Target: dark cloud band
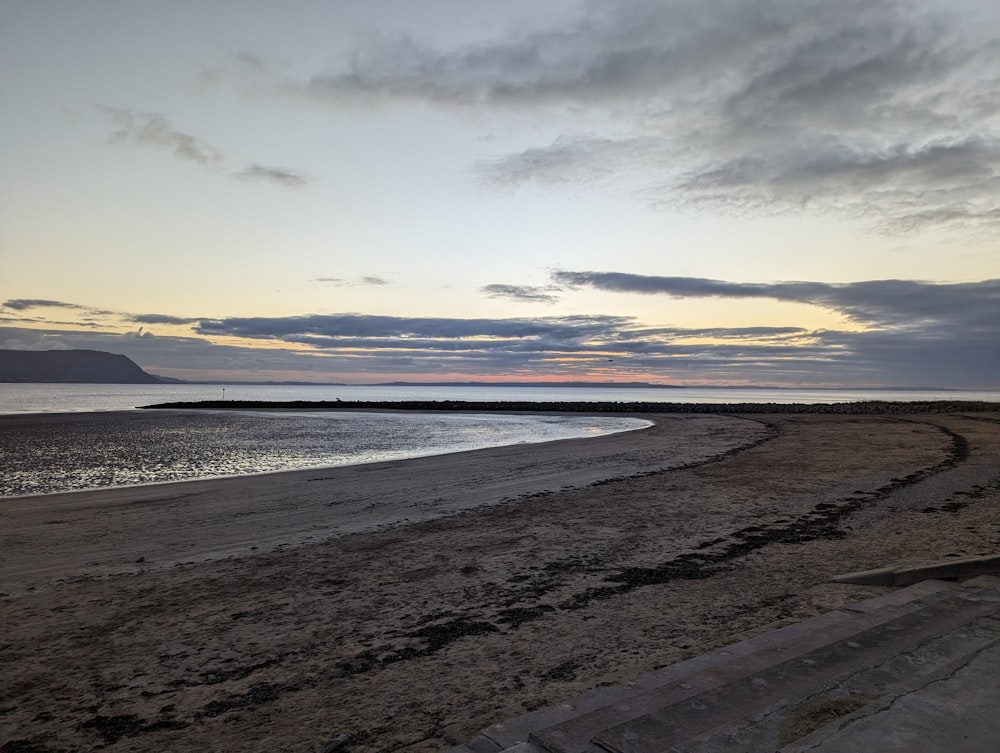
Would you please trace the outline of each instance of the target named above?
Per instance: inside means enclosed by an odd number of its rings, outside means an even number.
[[[72,303],[43,299],[12,299],[4,302],[3,306],[10,309],[21,311],[37,308],[54,308],[81,309],[85,307]]]
[[[1000,279],[961,283],[936,283],[906,280],[881,280],[839,284],[812,282],[736,283],[702,278],[648,276],[614,272],[555,271],[552,276],[555,283],[571,287],[588,287],[608,291],[644,294],[661,294],[676,297],[760,298],[810,304],[840,312],[852,320],[872,326],[925,328],[929,326],[964,328],[1000,332],[1000,320],[996,317],[1000,307]]]

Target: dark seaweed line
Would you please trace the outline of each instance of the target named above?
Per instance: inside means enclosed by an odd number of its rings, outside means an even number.
[[[1000,424],[1000,419],[996,418],[989,417],[983,416],[959,416],[962,418],[968,420],[985,422],[989,423]]]
[[[681,555],[657,566],[624,568],[606,577],[608,585],[589,588],[556,605],[540,604],[505,609],[496,614],[493,622],[486,618],[459,617],[442,624],[425,626],[404,636],[424,640],[424,647],[396,647],[388,644],[364,651],[337,666],[346,675],[359,674],[397,662],[431,655],[464,636],[501,632],[498,622],[507,631],[518,629],[522,624],[542,618],[554,611],[572,611],[584,608],[595,602],[621,595],[641,587],[664,584],[676,580],[706,579],[720,573],[734,560],[770,545],[802,543],[822,538],[839,539],[848,535],[837,526],[843,519],[867,506],[873,505],[901,489],[918,483],[936,474],[956,467],[969,458],[969,445],[964,437],[946,427],[927,422],[916,422],[931,426],[950,437],[950,445],[945,458],[933,465],[893,480],[871,492],[855,492],[843,504],[819,503],[809,512],[784,525],[772,526],[748,526],[729,535],[730,543],[722,549],[711,553],[694,552]],[[725,542],[727,537],[697,544],[697,550],[709,549]],[[534,592],[536,598],[551,590],[556,584],[552,583]],[[781,427],[765,423],[777,436]],[[729,451],[730,456],[746,450],[750,446]],[[775,437],[769,436],[754,443],[758,445]]]
[[[849,414],[900,414],[999,411],[1000,403],[983,401],[865,401],[829,404],[779,403],[727,403],[723,404],[660,402],[488,401],[463,401],[453,400],[431,401],[264,401],[213,400],[196,402],[172,402],[139,407],[146,409],[227,410],[404,410],[486,412],[573,412],[596,413],[734,413],[747,414],[770,413]]]
[[[660,584],[679,579],[698,579],[710,577],[731,561],[772,544],[791,544],[808,542],[819,538],[834,539],[844,538],[847,534],[837,526],[843,519],[865,507],[874,505],[901,489],[918,483],[930,477],[959,465],[969,458],[969,445],[964,437],[946,427],[926,422],[917,422],[931,426],[950,437],[950,445],[945,458],[936,464],[891,481],[871,492],[855,492],[843,504],[817,503],[811,511],[800,516],[789,524],[776,526],[749,526],[731,534],[729,539],[737,539],[720,551],[711,554],[691,553],[682,555],[657,566],[646,568],[627,568],[605,579],[618,585],[589,589],[558,606],[562,609],[579,609],[595,601],[621,594],[642,586]],[[697,545],[697,549],[706,549],[723,542],[717,540]]]
[[[689,470],[729,459],[737,455],[754,449],[778,437],[780,433],[776,427],[766,422],[752,419],[745,419],[764,426],[768,431],[764,436],[741,445],[736,446],[699,460],[695,460],[672,466],[616,476],[594,481],[580,488],[587,489],[608,484],[657,476],[675,472]],[[530,499],[542,498],[557,494],[563,493],[567,490],[542,490],[504,499],[508,502]]]
[[[742,453],[747,452],[775,439],[781,434],[778,427],[765,421],[747,419],[764,426],[767,432],[764,436],[750,442],[729,449],[700,460],[691,461],[674,466],[642,472],[630,475],[605,479],[593,482],[589,486],[594,487],[618,481],[656,476],[681,471],[689,470],[730,459]]]

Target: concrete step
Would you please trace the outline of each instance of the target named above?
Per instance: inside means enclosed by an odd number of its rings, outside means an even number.
[[[537,726],[524,738],[555,753],[584,750],[599,733],[662,708],[762,672],[773,666],[802,659],[811,652],[849,640],[863,631],[879,627],[925,608],[927,604],[944,599],[956,589],[955,585],[942,582],[925,582],[916,587],[887,594],[846,609],[837,610],[745,640],[721,650],[645,675],[628,694],[620,694],[593,710],[579,711],[545,727]]]
[[[723,650],[702,655],[643,675],[630,685],[597,688],[571,701],[540,709],[490,726],[460,748],[470,748],[472,753],[495,753],[528,741],[534,731],[556,726],[565,721],[578,719],[592,712],[614,716],[614,709],[621,705],[628,705],[629,700],[665,686],[683,684],[696,675],[728,667],[739,661],[753,662],[755,654],[779,656],[802,643],[809,636],[829,636],[822,641],[857,632],[857,625],[877,624],[894,616],[893,607],[907,612],[920,607],[912,606],[920,600],[939,598],[956,588],[955,584],[939,581],[924,581],[911,587],[888,593],[844,609],[837,610],[736,643]],[[886,608],[891,613],[868,617],[861,616]],[[594,732],[606,728],[595,718]],[[470,753],[466,750],[455,749],[449,753]],[[583,735],[585,731],[582,725],[576,725]],[[582,743],[575,735],[573,744]]]
[[[857,720],[891,709],[902,699],[911,699],[938,688],[972,662],[992,654],[1000,656],[1000,619],[993,615],[973,620],[953,630],[881,662],[869,665],[861,664],[801,694],[783,693],[774,702],[755,709],[751,714],[712,727],[679,743],[671,749],[673,753],[745,753],[749,751],[779,751],[789,753],[811,750],[817,740],[838,736],[840,731]],[[969,687],[955,691],[954,704],[949,713],[951,724],[960,719],[969,699]],[[947,747],[909,747],[873,746],[869,749],[920,751],[952,751]],[[973,693],[986,692],[995,703],[995,678],[981,688],[972,688]],[[912,730],[926,726],[927,718],[907,719],[904,726]],[[852,750],[869,750],[868,746],[861,745]],[[983,726],[979,720],[968,721]]]
[[[755,672],[749,673],[691,696],[676,698],[655,694],[642,704],[644,714],[608,727],[592,736],[591,741],[611,753],[652,753],[683,750],[682,745],[698,737],[771,710],[792,705],[844,680],[864,668],[878,667],[929,642],[979,619],[996,614],[1000,609],[997,604],[954,596],[933,602],[921,608]],[[557,748],[549,743],[551,735],[543,733],[532,740],[549,750],[569,753],[570,748]]]
[[[771,705],[785,696],[799,698],[863,661],[883,661],[937,635],[997,610],[1000,588],[985,575],[966,585],[930,580],[740,642],[720,650],[643,675],[627,687],[601,687],[573,701],[545,708],[493,725],[450,753],[498,753],[507,749],[523,753],[578,753],[582,751],[614,751],[618,753],[645,753],[660,749],[658,740],[691,739]]]
[[[989,597],[989,591],[1000,591],[1000,576],[992,575],[982,575],[963,581],[962,585],[967,588],[976,588],[985,589],[984,597]]]
[[[922,753],[984,753],[1000,750],[1000,717],[997,713],[997,679],[1000,675],[1000,621],[994,618],[947,636],[906,657],[908,663],[882,667],[877,677],[851,677],[852,685],[861,689],[857,693],[882,694],[859,710],[805,732],[803,737],[789,741],[779,753],[857,753],[861,751],[918,751]],[[757,737],[750,741],[745,734],[730,738],[737,745],[719,746],[721,736],[717,735],[702,748],[684,747],[685,753],[731,753],[774,749],[762,732],[767,724],[745,728]],[[957,647],[958,633],[968,633],[977,627],[992,640],[978,650],[968,645]],[[795,723],[803,717],[799,708],[784,716]],[[812,705],[828,703],[829,694],[811,700]],[[946,655],[951,661],[940,663],[940,654]],[[890,682],[884,679],[889,672]]]
[[[937,563],[914,566],[893,566],[866,571],[843,574],[833,577],[836,582],[895,587],[905,586],[928,579],[966,580],[975,576],[1000,574],[1000,555],[994,555],[982,555],[963,559],[942,561]]]

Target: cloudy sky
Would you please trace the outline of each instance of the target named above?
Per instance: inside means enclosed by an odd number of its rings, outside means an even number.
[[[504,0],[290,0],[279,3],[230,0],[0,0],[0,348],[91,348],[126,354],[150,372],[187,379],[285,379],[343,382],[478,380],[650,381],[659,383],[1000,388],[1000,5],[993,0]]]

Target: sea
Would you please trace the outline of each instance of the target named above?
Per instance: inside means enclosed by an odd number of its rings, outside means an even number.
[[[443,386],[387,385],[173,385],[0,384],[0,497],[18,496],[375,462],[509,445],[596,436],[645,428],[650,422],[627,416],[534,415],[521,413],[415,413],[282,411],[144,411],[139,408],[157,403],[211,400],[291,401],[453,401],[748,403],[829,403],[862,401],[984,400],[1000,402],[1000,391],[822,390],[815,389],[526,386],[478,385]],[[30,420],[35,414],[49,415],[49,421]]]
[[[168,402],[192,402],[208,400],[315,401],[356,400],[361,401],[419,401],[452,400],[469,401],[666,402],[719,404],[730,403],[834,403],[872,400],[889,401],[966,400],[1000,401],[1000,391],[875,389],[816,389],[745,387],[580,386],[434,385],[394,385],[164,384],[142,385],[58,384],[0,384],[0,414],[128,410],[147,405]]]

